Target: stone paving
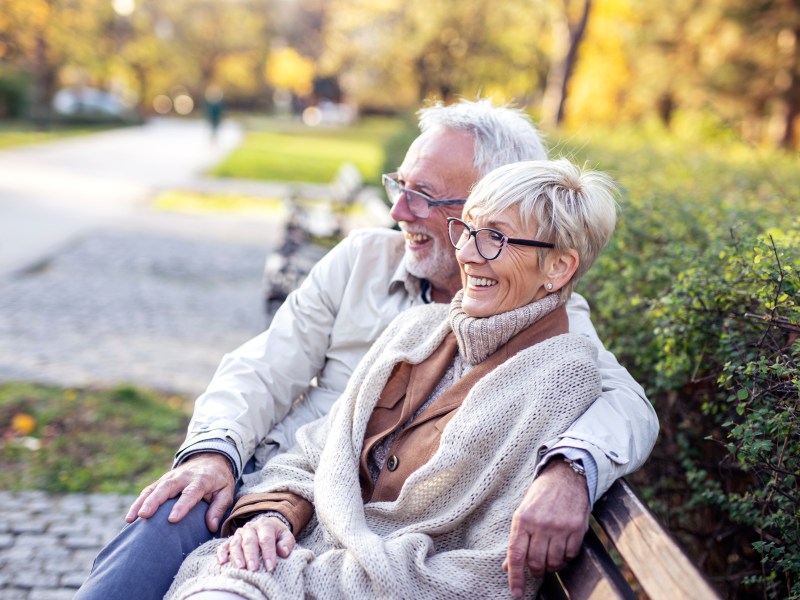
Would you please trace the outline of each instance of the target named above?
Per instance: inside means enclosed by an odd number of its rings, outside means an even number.
[[[122,516],[134,497],[129,496],[76,494],[61,496],[48,495],[43,492],[0,492],[0,600],[66,600],[72,597],[85,578],[99,549],[114,536],[122,525]]]

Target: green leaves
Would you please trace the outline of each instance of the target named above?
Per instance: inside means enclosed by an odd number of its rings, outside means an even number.
[[[798,559],[800,493],[796,484],[800,470],[800,371],[797,364],[800,357],[800,222],[786,215],[797,215],[798,198],[785,192],[800,189],[796,157],[778,154],[763,156],[738,146],[676,145],[670,138],[652,137],[644,144],[644,136],[617,131],[603,137],[603,146],[585,146],[572,157],[595,164],[619,177],[625,190],[619,226],[611,243],[577,288],[590,301],[600,336],[644,386],[657,409],[662,431],[653,456],[634,481],[658,512],[716,582],[725,596],[800,597]]]

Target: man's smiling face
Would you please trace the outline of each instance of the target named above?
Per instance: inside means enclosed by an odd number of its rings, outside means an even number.
[[[398,171],[398,181],[403,187],[423,193],[435,200],[467,198],[470,189],[479,178],[474,165],[474,145],[472,135],[467,131],[437,128],[426,132],[414,141]],[[462,206],[431,207],[429,216],[423,219],[411,214],[404,197],[392,207],[391,215],[399,224],[406,237],[406,264],[409,271],[414,276],[427,279],[439,294],[446,292],[450,297],[461,287],[460,272],[447,232],[447,216],[461,216]]]

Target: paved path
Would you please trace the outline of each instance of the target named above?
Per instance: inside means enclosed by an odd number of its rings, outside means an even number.
[[[160,189],[195,188],[246,192],[252,195],[274,197],[287,193],[285,186],[208,180],[201,173],[237,144],[241,134],[231,125],[223,129],[217,145],[212,145],[202,122],[159,121],[149,125],[0,153],[0,381],[25,380],[76,386],[127,382],[196,396],[206,386],[224,351],[232,349],[264,328],[261,276],[265,254],[280,241],[283,215],[234,217],[158,213],[149,202]],[[122,517],[132,498],[109,495],[48,496],[40,492],[14,493],[0,490],[0,600],[69,599],[85,577],[97,552],[122,525]]]
[[[98,550],[119,530],[122,515],[133,498],[113,495],[87,495],[73,494],[61,496],[51,496],[41,492],[25,492],[15,493],[0,491],[0,600],[66,600],[71,598],[84,579]]]

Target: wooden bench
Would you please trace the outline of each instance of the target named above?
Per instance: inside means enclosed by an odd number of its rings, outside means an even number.
[[[357,199],[365,184],[356,166],[351,163],[343,163],[329,186],[329,196],[321,202],[317,200],[308,201],[296,194],[287,199],[290,214],[286,224],[283,244],[266,258],[263,283],[266,313],[269,319],[290,293],[300,285],[314,265],[327,253],[333,242],[343,234],[346,211]]]
[[[618,480],[595,504],[591,526],[584,540],[580,555],[561,571],[547,576],[539,594],[542,600],[626,599],[649,598],[653,600],[700,600],[721,598],[717,592],[695,566],[673,538],[662,526],[625,480]],[[623,567],[616,564],[607,545],[612,547]],[[601,535],[607,540],[605,544],[600,540]]]

